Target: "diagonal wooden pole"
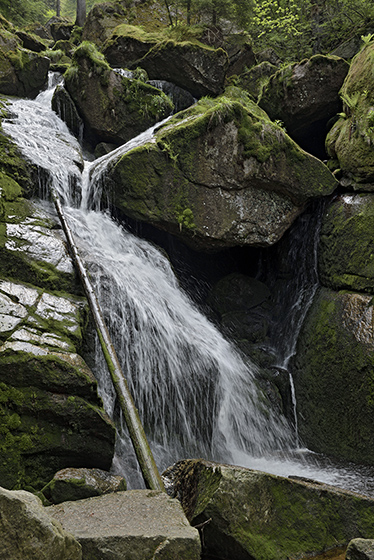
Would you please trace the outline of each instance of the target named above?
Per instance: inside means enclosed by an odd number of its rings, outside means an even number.
[[[93,317],[103,352],[111,377],[129,432],[130,436],[142,473],[147,489],[165,491],[164,485],[156,465],[152,452],[150,448],[137,410],[121,367],[102,314],[100,306],[88,275],[74,241],[73,236],[64,214],[60,199],[53,189],[52,195],[57,212],[67,239],[69,249],[79,274]]]

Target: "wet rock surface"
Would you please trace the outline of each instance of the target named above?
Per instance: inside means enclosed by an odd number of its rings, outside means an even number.
[[[170,498],[164,493],[146,490],[133,490],[125,492],[119,492],[75,502],[66,502],[48,509],[50,515],[61,523],[65,530],[71,532],[76,540],[81,544],[84,559],[99,557],[103,560],[121,560],[126,557],[142,560],[149,558],[168,560],[196,560],[200,559],[201,547],[198,531],[190,526],[178,501]]]

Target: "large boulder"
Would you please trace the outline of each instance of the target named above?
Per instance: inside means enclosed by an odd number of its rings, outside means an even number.
[[[65,76],[65,85],[67,90],[77,107],[78,111],[86,126],[88,135],[97,142],[101,141],[119,144],[124,143],[172,113],[173,106],[171,100],[160,90],[144,83],[140,80],[127,78],[112,70],[103,57],[91,43],[85,42],[74,53],[74,63]]]
[[[292,365],[297,404],[299,433],[301,441],[311,450],[340,458],[367,464],[374,464],[374,444],[372,435],[374,430],[374,385],[373,381],[374,353],[374,341],[372,311],[372,296],[343,291],[338,293],[321,287],[318,292],[308,313],[299,336],[296,356]]]
[[[110,65],[132,69],[139,66],[147,71],[150,79],[160,79],[169,81],[188,91],[197,98],[207,95],[217,95],[223,92],[225,77],[229,62],[227,52],[220,48],[214,49],[198,42],[178,42],[160,38],[156,39],[153,35],[143,32],[136,27],[127,25],[120,25],[115,30],[111,38],[104,46],[103,51]]]
[[[40,53],[45,50],[47,45],[47,41],[42,41],[36,36],[23,30],[18,30],[16,33],[17,36],[22,42],[23,47],[34,52]]]
[[[369,193],[363,194],[347,194],[337,197],[327,206],[323,219],[320,236],[319,257],[319,270],[321,282],[326,286],[336,290],[344,289],[361,291],[373,293],[374,289],[373,229],[374,217],[374,194]]]
[[[73,502],[65,502],[61,505],[51,506],[48,511],[53,517],[61,523],[65,530],[71,532],[81,545],[84,559],[121,560],[128,558],[135,560],[153,559],[172,560],[199,560],[201,552],[200,538],[197,529],[190,527],[178,501],[170,498],[163,492],[143,490],[132,490],[125,492],[120,492]]]
[[[204,551],[208,556],[228,560],[281,560],[313,556],[329,549],[346,546],[353,537],[360,536],[368,539],[374,532],[374,500],[320,483],[301,479],[286,478],[244,468],[219,464],[198,459],[181,461],[165,471],[163,475],[170,481],[172,495],[179,498],[187,516],[194,525],[202,524]]]
[[[317,159],[301,150],[280,127],[270,121],[265,113],[261,110],[241,91],[234,88],[216,100],[204,100],[176,116],[157,131],[153,141],[123,154],[119,153],[111,160],[106,171],[112,203],[129,217],[151,223],[183,238],[192,246],[206,250],[238,245],[267,246],[277,242],[309,200],[331,193],[337,182],[327,168]]]
[[[0,93],[20,97],[36,97],[40,91],[46,86],[50,62],[49,59],[31,51],[19,47],[12,50],[5,51],[0,48]]]
[[[1,513],[0,520],[0,555],[2,559],[21,560],[35,559],[42,560],[82,560],[82,551],[81,546],[72,536],[62,529],[61,524],[50,517],[39,498],[28,492],[22,491],[9,491],[0,487],[0,509]]]
[[[128,24],[128,11],[124,6],[119,3],[104,2],[93,6],[86,18],[82,33],[82,40],[93,42],[99,47],[105,43],[111,36],[115,28],[122,23]]]
[[[331,129],[326,140],[327,153],[336,161],[335,167],[339,169],[342,176],[341,181],[343,185],[352,187],[356,190],[374,191],[374,158],[372,146],[374,141],[374,78],[372,72],[372,59],[374,51],[374,43],[370,42],[356,55],[352,61],[349,72],[340,91],[343,102],[343,112],[338,120]]]
[[[339,93],[341,87],[349,69],[348,63],[342,58],[330,56],[316,55],[309,59],[306,59],[299,63],[290,64],[273,75],[265,88],[259,104],[269,115],[273,119],[278,119],[282,121],[291,137],[303,147],[312,153],[316,152],[315,145],[317,141],[323,150],[326,133],[326,125],[329,119],[335,116],[342,106]]]

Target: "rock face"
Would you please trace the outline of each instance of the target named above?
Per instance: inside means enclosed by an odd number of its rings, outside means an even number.
[[[346,560],[374,560],[374,540],[370,539],[362,539],[358,538],[352,540],[349,544],[346,554]]]
[[[121,144],[129,140],[160,120],[171,114],[173,107],[171,100],[161,91],[136,79],[132,80],[122,76],[110,69],[103,57],[96,50],[92,44],[85,42],[75,52],[73,65],[65,76],[65,84],[67,90],[77,107],[79,113],[88,129],[88,133],[96,142],[103,141]]]
[[[34,558],[41,560],[82,560],[82,553],[81,546],[71,535],[64,531],[59,523],[49,517],[39,498],[25,491],[9,491],[0,487],[0,508],[1,512],[0,523],[0,558],[15,560],[24,560]]]
[[[219,317],[221,325],[226,333],[237,341],[241,341],[245,340],[251,343],[262,342],[265,340],[268,328],[267,317],[266,311],[271,307],[270,298],[271,294],[267,286],[258,280],[238,273],[234,273],[223,278],[213,287],[208,300],[209,304]]]
[[[81,545],[84,559],[119,560],[126,558],[143,560],[149,558],[167,560],[199,560],[201,551],[199,535],[197,530],[189,526],[178,501],[170,499],[164,492],[142,490],[133,490],[77,501],[49,507],[49,513],[61,523],[65,530],[71,532]]]
[[[373,240],[374,194],[369,193],[357,195],[348,193],[340,196],[328,205],[324,216],[321,231],[321,238],[319,250],[319,266],[320,278],[323,285],[336,290],[346,289],[372,293],[374,284]]]
[[[179,43],[169,40],[156,41],[150,34],[143,33],[139,34],[139,29],[126,25],[122,25],[116,28],[111,38],[105,45],[103,51],[110,65],[132,69],[139,66],[147,71],[149,78],[169,81],[188,91],[197,98],[206,95],[217,95],[223,92],[224,81],[229,62],[227,53],[222,49],[214,49],[200,43],[183,42]]]
[[[298,407],[299,432],[302,441],[312,450],[366,464],[374,464],[374,448],[372,436],[374,428],[374,382],[373,373],[374,359],[373,355],[374,343],[372,296],[348,292],[334,292],[323,287],[318,292],[304,323],[299,337],[296,358],[292,366]]]
[[[269,115],[272,120],[279,119],[284,123],[290,136],[298,142],[305,149],[312,151],[312,147],[316,142],[316,135],[321,135],[320,141],[323,147],[326,131],[326,122],[341,110],[341,101],[339,97],[339,91],[350,67],[346,61],[337,57],[316,55],[299,63],[291,64],[285,68],[281,69],[272,76],[261,97],[260,105]]]
[[[23,198],[21,186],[4,173],[0,173],[1,196],[0,201],[0,391],[0,426],[2,437],[0,441],[0,484],[10,489],[21,485],[44,486],[58,469],[68,466],[83,466],[109,469],[113,453],[114,427],[104,412],[96,391],[96,381],[79,353],[87,320],[86,300],[76,295],[79,291],[62,235],[49,215]],[[18,169],[18,176],[27,178],[27,171],[18,163],[11,144],[4,141],[8,153],[1,163],[3,169]]]
[[[110,163],[107,178],[110,182],[112,203],[130,217],[149,222],[182,237],[193,246],[206,250],[238,245],[266,246],[275,243],[302,210],[306,202],[314,197],[326,195],[334,190],[336,181],[326,167],[315,158],[304,152],[247,97],[233,88],[223,97],[216,100],[203,100],[193,107],[177,115],[156,133],[154,141],[115,158]]]
[[[105,471],[98,469],[86,469],[68,468],[60,471],[55,474],[52,480],[43,490],[43,494],[51,503],[56,504],[67,501],[73,501],[109,493],[126,490],[126,482],[124,478],[120,476],[115,476]]]
[[[175,464],[164,473],[172,485],[174,493],[181,501],[187,517],[195,524],[211,521],[205,525],[203,532],[204,552],[209,556],[230,560],[283,560],[310,555],[347,544],[354,535],[371,536],[374,528],[374,501],[356,494],[343,491],[321,483],[280,477],[256,471],[199,460],[186,460]]]
[[[56,113],[67,125],[71,133],[77,138],[81,140],[83,136],[83,129],[84,125],[82,120],[72,99],[69,94],[62,85],[57,86],[52,99],[52,108]]]
[[[372,75],[372,58],[374,51],[374,44],[371,42],[362,49],[353,59],[347,76],[341,89],[341,95],[343,102],[343,114],[332,128],[327,137],[326,142],[327,153],[335,160],[335,167],[339,169],[342,175],[342,183],[346,186],[350,186],[357,190],[374,191],[374,159],[372,146],[374,141],[374,79]]]

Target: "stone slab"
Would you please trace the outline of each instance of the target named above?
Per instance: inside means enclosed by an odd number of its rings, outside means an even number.
[[[190,526],[178,501],[161,492],[146,490],[129,490],[72,502],[67,502],[48,508],[49,513],[62,524],[65,530],[71,533],[82,546],[84,560],[144,560],[148,559],[167,560],[200,560],[201,548],[198,531]]]

